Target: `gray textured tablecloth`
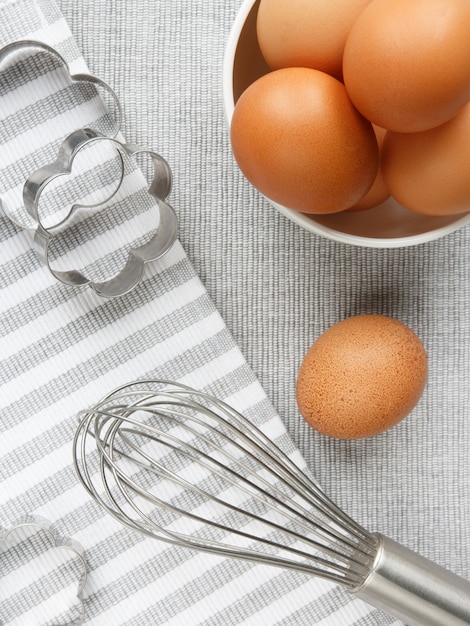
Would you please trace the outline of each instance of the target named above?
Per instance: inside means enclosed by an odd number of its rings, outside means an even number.
[[[386,250],[363,249],[335,243],[303,231],[273,210],[240,174],[232,157],[223,112],[221,81],[224,46],[240,0],[57,0],[91,71],[114,86],[125,110],[124,135],[137,143],[154,148],[168,160],[175,176],[171,202],[179,214],[180,242],[218,311],[320,484],[346,512],[372,530],[378,530],[466,577],[470,577],[470,470],[468,456],[470,445],[470,227],[435,242],[410,248]],[[410,326],[423,341],[429,358],[429,381],[421,401],[409,417],[391,431],[369,440],[349,442],[328,439],[311,430],[299,415],[295,401],[295,378],[304,353],[319,334],[341,318],[360,313],[379,313],[393,316]],[[311,609],[282,624],[342,624],[340,615],[329,621],[324,604],[318,616]],[[243,623],[243,616],[228,612],[217,623]],[[364,623],[390,623],[386,618],[376,617]],[[186,616],[184,624],[199,623]]]

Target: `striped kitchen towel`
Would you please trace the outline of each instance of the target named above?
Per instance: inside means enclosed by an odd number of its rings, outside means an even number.
[[[109,124],[104,98],[97,85],[70,85],[69,75],[87,71],[64,18],[51,0],[0,0],[0,46],[25,38],[47,42],[66,59],[68,67],[33,64],[27,53],[18,63],[0,67],[0,200],[6,217],[0,217],[0,523],[6,537],[17,522],[30,514],[50,521],[57,534],[75,539],[84,549],[88,570],[87,584],[77,602],[83,601],[85,623],[95,626],[114,624],[191,626],[197,624],[372,625],[397,623],[328,582],[291,572],[187,551],[163,544],[121,526],[95,504],[79,484],[72,463],[72,441],[77,424],[77,411],[88,407],[117,386],[140,378],[157,377],[178,381],[208,391],[234,405],[262,428],[305,469],[304,463],[201,283],[179,242],[163,258],[148,265],[142,281],[129,294],[113,300],[100,299],[90,288],[74,289],[57,281],[38,261],[31,244],[32,223],[21,202],[22,183],[32,170],[52,160],[66,133],[81,125]],[[145,206],[142,221],[137,218],[148,183],[140,169],[129,174],[131,204],[116,202],[103,223],[98,210],[96,229],[86,246],[81,240],[81,222],[66,230],[66,241],[57,238],[53,261],[74,268],[81,264],[89,272],[115,271],[126,257],[126,246],[139,244],[149,229],[159,227],[154,205]],[[29,550],[3,544],[0,551],[0,623],[20,625],[70,623],[79,619],[73,600],[67,617],[53,601],[57,571]],[[112,195],[114,156],[109,156],[110,172],[102,171],[91,155],[81,164],[81,177],[50,191],[56,197],[56,209],[42,218],[56,223],[65,217],[57,214],[69,202],[100,203]],[[92,194],[103,192],[98,200]]]

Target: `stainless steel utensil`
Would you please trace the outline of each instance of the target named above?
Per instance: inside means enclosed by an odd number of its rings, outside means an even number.
[[[165,542],[202,551],[300,571],[322,577],[344,586],[352,593],[412,625],[451,626],[470,624],[470,583],[380,534],[367,531],[334,504],[314,481],[249,420],[222,401],[183,385],[162,381],[140,381],[119,388],[82,416],[73,443],[74,463],[80,480],[90,495],[112,516],[130,528]]]
[[[135,287],[143,276],[145,265],[162,257],[169,251],[177,239],[178,221],[174,208],[165,201],[172,187],[172,172],[166,160],[157,153],[134,144],[124,144],[113,138],[102,137],[90,129],[79,129],[66,137],[62,143],[56,160],[34,171],[25,182],[23,193],[24,206],[36,225],[33,235],[34,248],[40,260],[58,280],[72,287],[88,285],[100,296],[111,298],[125,294]],[[50,244],[56,235],[67,228],[77,216],[88,213],[92,207],[100,211],[106,206],[106,202],[85,206],[75,203],[61,222],[51,227],[45,227],[41,218],[39,206],[43,192],[51,182],[71,173],[74,161],[79,153],[91,145],[99,143],[112,146],[120,163],[120,174],[117,187],[111,197],[123,188],[125,176],[135,167],[134,159],[135,155],[147,155],[152,161],[152,179],[148,188],[148,194],[153,200],[154,209],[159,212],[159,224],[155,233],[142,245],[129,249],[126,262],[122,269],[109,279],[92,280],[76,268],[58,272],[49,261]],[[129,214],[132,215],[132,206],[129,206]],[[129,200],[131,196],[127,195],[125,199]]]

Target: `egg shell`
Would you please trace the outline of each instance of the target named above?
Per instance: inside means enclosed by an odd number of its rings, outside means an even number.
[[[255,81],[242,93],[235,106],[230,127],[231,144],[236,161],[247,179],[267,198],[297,211],[307,213],[332,213],[341,211],[353,205],[367,193],[375,178],[378,167],[378,146],[372,126],[353,106],[342,83],[324,72],[306,68],[287,68],[268,73]]]
[[[449,120],[470,98],[470,2],[466,0],[373,0],[363,11],[353,25],[346,41],[343,60],[343,73],[345,85],[354,104],[364,116],[377,125],[398,132],[417,132],[437,126]]]
[[[376,136],[379,152],[379,165],[376,177],[371,187],[364,197],[359,200],[355,205],[348,210],[352,212],[368,210],[378,206],[390,197],[390,193],[384,179],[382,169],[380,165],[383,142],[387,131],[385,129],[372,125]]]
[[[439,216],[463,213],[470,211],[470,102],[447,123],[424,132],[411,134],[387,132],[383,146],[381,169],[388,188],[395,199],[410,210],[423,214]]]
[[[358,315],[343,320],[332,326],[320,336],[307,352],[299,370],[296,387],[296,396],[299,409],[305,420],[315,429],[327,436],[344,439],[356,439],[374,436],[394,426],[406,416],[420,399],[425,386],[427,374],[427,357],[421,341],[411,329],[397,320],[383,315]]]
[[[308,67],[328,73],[338,78],[342,76],[342,58],[346,39],[353,23],[371,0],[307,0],[261,0],[258,10],[256,23],[258,43],[263,56],[271,69],[280,69],[286,67]]]

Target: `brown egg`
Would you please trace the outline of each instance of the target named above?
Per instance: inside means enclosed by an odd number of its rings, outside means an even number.
[[[470,211],[470,102],[455,116],[445,124],[427,131],[409,134],[388,132],[384,142],[382,158],[382,171],[388,187],[394,198],[404,206],[416,212],[429,215],[449,215]]]
[[[286,68],[266,74],[250,85],[236,103],[231,123],[230,135],[233,152],[240,169],[251,183],[269,199],[297,211],[307,213],[335,213],[348,208],[362,198],[371,186],[376,175],[378,166],[378,149],[372,125],[359,114],[352,104],[342,83],[324,72],[306,68]]]
[[[390,193],[387,187],[383,176],[382,169],[379,164],[379,166],[376,177],[371,187],[364,197],[359,200],[355,205],[348,210],[353,212],[367,210],[376,207],[389,198]],[[386,130],[375,125],[373,125],[374,132],[375,132],[379,150],[379,163],[380,163],[382,148]]]
[[[366,118],[381,127],[399,132],[417,132],[437,126],[449,120],[470,99],[470,1],[462,0],[373,0],[363,11],[353,25],[346,41],[343,60],[343,72],[345,84],[353,103]]]
[[[352,25],[364,8],[371,0],[307,0],[260,0],[257,16],[257,36],[260,49],[270,69],[280,69],[286,67],[308,67],[326,72],[338,78],[342,76],[342,59],[345,42]]]
[[[308,351],[301,365],[297,378],[296,393],[299,410],[307,422],[317,430],[327,436],[344,439],[357,439],[376,435],[392,427],[402,420],[417,403],[424,389],[427,375],[427,359],[423,345],[414,332],[402,323],[392,318],[379,315],[358,315],[344,320],[334,325],[321,335]]]

